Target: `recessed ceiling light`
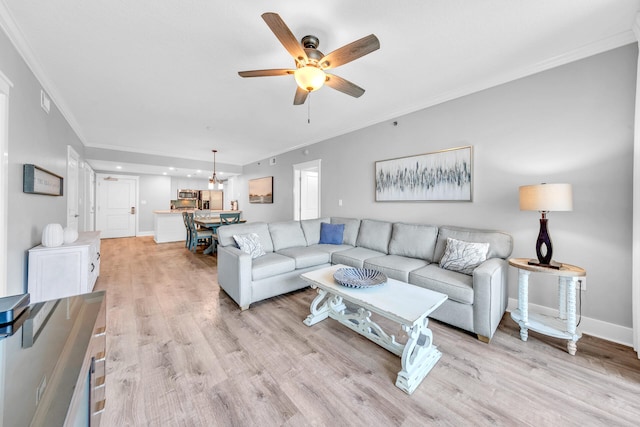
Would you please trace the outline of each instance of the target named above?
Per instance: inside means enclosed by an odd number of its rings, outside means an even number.
[[[189,174],[185,175],[189,178],[191,177],[191,174]]]
[[[196,173],[201,173],[201,170],[196,170]]]
[[[169,167],[169,171],[170,170],[172,171],[176,169],[173,167]]]
[[[122,169],[122,166],[116,166],[116,169],[120,169],[118,170]]]
[[[167,175],[167,172],[163,172],[163,175]]]

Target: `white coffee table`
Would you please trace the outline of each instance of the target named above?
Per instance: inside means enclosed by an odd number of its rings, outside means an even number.
[[[428,316],[447,299],[447,295],[389,278],[385,284],[368,288],[350,288],[338,284],[333,277],[336,270],[350,267],[343,265],[336,265],[302,274],[301,278],[310,283],[311,288],[317,288],[318,294],[311,304],[310,313],[304,321],[306,325],[311,326],[329,317],[334,319],[371,340],[391,352],[401,357],[402,368],[397,377],[396,386],[409,394],[414,391],[440,358],[442,354],[433,343],[433,333],[428,327]],[[387,334],[382,328],[370,318],[372,312],[400,324],[408,338],[406,344],[398,343],[394,335]],[[354,311],[347,308],[344,301],[359,307]]]

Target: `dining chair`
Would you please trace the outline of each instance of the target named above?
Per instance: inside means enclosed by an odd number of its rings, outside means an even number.
[[[220,225],[226,225],[230,224],[239,223],[240,221],[240,213],[221,213],[220,216]]]
[[[211,212],[212,211],[204,209],[206,210],[198,210],[194,211],[194,218],[210,218],[211,216]]]
[[[187,212],[182,212],[183,221],[186,229],[186,236],[185,247],[189,248],[190,246],[191,235],[191,231],[188,224],[187,216]]]
[[[213,233],[212,239],[213,248],[213,252],[217,252],[217,246],[218,240],[217,229],[221,226],[226,225],[235,224],[240,222],[240,213],[220,213],[220,222],[219,226],[214,228]]]
[[[187,213],[187,222],[190,230],[191,236],[189,247],[190,251],[195,253],[197,249],[198,245],[203,244],[209,245],[213,243],[213,232],[208,229],[197,229],[194,220],[194,213]]]

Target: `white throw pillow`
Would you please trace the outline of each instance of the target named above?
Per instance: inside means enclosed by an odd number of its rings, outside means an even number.
[[[487,259],[487,255],[489,247],[489,243],[479,243],[463,241],[451,238],[447,238],[446,248],[443,256],[439,263],[440,267],[449,270],[459,272],[464,274],[471,275],[474,269]]]
[[[233,237],[240,250],[250,255],[254,259],[266,254],[261,245],[260,239],[257,233],[249,233],[249,234],[233,235]]]

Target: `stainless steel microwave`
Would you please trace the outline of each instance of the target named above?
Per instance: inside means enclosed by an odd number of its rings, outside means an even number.
[[[199,194],[198,190],[194,190],[182,189],[178,191],[177,198],[180,199],[197,200]]]

